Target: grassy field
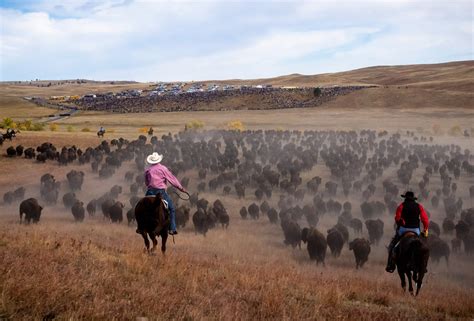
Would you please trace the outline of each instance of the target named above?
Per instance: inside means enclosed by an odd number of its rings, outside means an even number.
[[[420,296],[413,298],[401,290],[398,276],[385,273],[385,246],[393,233],[391,215],[384,215],[385,233],[380,246],[373,246],[368,263],[360,270],[356,270],[353,254],[345,245],[340,258],[334,259],[328,253],[325,268],[310,262],[305,246],[301,249],[292,249],[283,245],[283,234],[279,225],[271,225],[265,216],[258,221],[242,220],[239,215],[240,208],[256,201],[251,190],[243,201],[232,194],[226,197],[220,192],[200,194],[211,201],[220,198],[228,210],[231,220],[229,230],[216,228],[204,236],[195,234],[190,221],[174,240],[169,239],[167,255],[149,256],[143,252],[143,241],[132,226],[104,221],[99,210],[96,218],[86,218],[83,224],[74,223],[72,215],[59,201],[57,206],[45,206],[40,224],[27,226],[18,224],[18,204],[8,205],[0,203],[0,320],[146,320],[178,319],[182,320],[474,320],[474,261],[462,254],[452,255],[450,265],[430,263]],[[472,133],[474,121],[472,94],[458,90],[439,90],[439,78],[432,76],[435,87],[405,88],[381,88],[347,95],[318,108],[293,110],[161,113],[118,115],[94,113],[81,113],[58,122],[59,131],[21,132],[13,142],[6,141],[0,148],[0,195],[19,186],[27,188],[26,197],[39,197],[39,177],[46,172],[52,173],[62,184],[60,199],[66,191],[66,173],[73,169],[85,171],[86,177],[83,188],[76,196],[85,202],[99,196],[116,184],[124,185],[124,192],[119,198],[129,210],[129,192],[124,177],[125,172],[134,168],[133,163],[125,163],[111,179],[101,180],[90,169],[90,165],[60,167],[54,163],[39,164],[29,160],[5,157],[6,147],[20,145],[34,147],[46,141],[61,147],[75,145],[82,148],[98,145],[102,140],[94,133],[101,124],[108,129],[105,139],[123,137],[134,140],[143,128],[153,125],[156,135],[179,132],[188,121],[197,120],[204,122],[204,129],[225,129],[229,121],[240,120],[247,129],[386,130],[400,133],[407,144],[417,143],[405,134],[407,130],[415,132],[417,136],[433,137],[436,144],[456,144],[473,151],[474,140],[463,136],[454,128]],[[53,95],[49,89],[0,84],[0,117],[39,120],[51,113],[51,109],[35,107],[20,97],[43,94]],[[468,187],[474,184],[474,177],[462,177],[458,183],[458,193],[469,208]],[[325,182],[329,177],[328,168],[319,164],[312,172],[304,173],[303,180],[319,174]],[[317,228],[324,232],[338,221],[336,217],[326,214]],[[414,70],[421,73],[418,83],[426,83],[433,67],[424,66]],[[189,190],[194,191],[199,180],[195,171],[181,174],[190,178]],[[441,223],[444,213],[428,207],[434,220]],[[76,92],[77,87],[54,88],[56,94]],[[458,64],[442,70],[451,74],[462,75]],[[91,84],[84,88],[84,93],[95,88],[106,91],[107,85]],[[374,70],[365,71],[367,79],[376,75]],[[375,198],[383,198],[382,190],[378,190]],[[276,194],[269,203],[274,204],[279,199]],[[350,201],[357,205],[360,200],[350,197]],[[421,168],[414,181],[421,179]],[[92,132],[82,132],[82,128],[89,128]],[[432,181],[439,183],[439,176]],[[420,68],[429,69],[423,73]]]

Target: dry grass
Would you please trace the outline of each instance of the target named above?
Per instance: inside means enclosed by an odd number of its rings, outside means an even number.
[[[356,271],[348,267],[317,267],[306,261],[298,263],[291,259],[292,255],[303,256],[305,252],[281,247],[275,249],[269,237],[242,237],[247,227],[233,227],[247,222],[235,223],[230,231],[213,231],[205,238],[189,233],[182,233],[166,256],[149,256],[142,253],[142,239],[134,233],[134,229],[93,220],[81,225],[73,224],[68,218],[58,218],[44,221],[38,226],[19,226],[11,222],[0,229],[2,241],[0,255],[3,263],[1,268],[2,314],[11,319],[40,319],[50,314],[63,319],[133,319],[142,316],[152,319],[208,319],[257,320],[264,319],[303,320],[326,319],[351,320],[421,320],[468,319],[474,316],[472,289],[429,278],[420,297],[414,299],[401,292],[397,278],[384,275],[381,264],[371,264],[363,271]],[[349,261],[347,256],[341,260]]]

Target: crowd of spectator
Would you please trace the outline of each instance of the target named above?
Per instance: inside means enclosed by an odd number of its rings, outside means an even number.
[[[271,109],[294,108],[302,108],[318,106],[339,96],[348,94],[356,90],[367,88],[367,86],[337,86],[325,88],[320,88],[316,92],[315,88],[289,88],[267,87],[243,87],[233,90],[220,90],[189,92],[183,92],[179,94],[135,96],[102,95],[84,96],[74,102],[82,110],[122,113],[155,112],[195,111],[241,109]],[[236,98],[241,100],[242,104],[236,104]]]

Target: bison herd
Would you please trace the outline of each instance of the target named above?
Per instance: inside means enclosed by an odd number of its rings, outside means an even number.
[[[191,219],[195,232],[205,235],[213,228],[229,228],[232,219],[250,220],[257,224],[267,224],[272,228],[281,229],[282,243],[295,248],[301,248],[301,243],[306,244],[309,258],[324,265],[327,251],[336,259],[346,247],[353,252],[357,268],[362,267],[367,260],[372,246],[381,246],[385,232],[393,233],[393,217],[402,193],[409,187],[414,190],[431,217],[430,235],[427,241],[434,261],[444,257],[447,263],[451,251],[472,254],[474,241],[474,208],[465,206],[474,199],[474,186],[467,186],[464,177],[472,177],[474,172],[473,157],[468,149],[463,150],[459,145],[435,145],[432,138],[420,137],[411,132],[404,134],[365,130],[359,131],[231,131],[217,130],[201,132],[188,131],[151,138],[141,135],[135,140],[113,139],[83,150],[74,146],[59,148],[47,142],[36,147],[10,146],[6,151],[7,157],[22,157],[38,163],[55,162],[60,166],[75,165],[61,182],[48,172],[39,177],[39,191],[27,191],[39,197],[25,200],[25,188],[19,187],[4,194],[4,204],[20,203],[20,218],[24,213],[27,221],[39,222],[42,208],[39,203],[49,206],[56,205],[59,197],[75,221],[82,222],[87,215],[94,218],[100,210],[104,219],[120,224],[125,217],[129,225],[135,223],[134,207],[144,193],[144,169],[146,156],[155,151],[165,155],[164,162],[181,181],[183,186],[193,191],[188,202],[183,202],[170,190],[176,209],[177,227],[184,228]],[[97,185],[107,187],[91,199],[83,199],[83,183],[97,178]],[[126,167],[125,175],[118,177],[117,173],[122,166]],[[109,184],[112,177],[121,182],[117,184]],[[229,207],[228,202],[241,205]]]

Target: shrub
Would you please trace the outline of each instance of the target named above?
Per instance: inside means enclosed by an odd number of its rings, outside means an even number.
[[[115,133],[115,130],[113,129],[108,129],[107,128],[106,133],[110,133],[111,134]]]
[[[246,129],[245,128],[243,124],[240,120],[234,120],[236,121],[232,121],[228,123],[227,124],[227,128],[230,130],[242,131]]]
[[[200,129],[204,127],[204,123],[202,121],[198,120],[194,120],[185,124],[185,129]]]
[[[72,125],[68,125],[70,126],[67,126],[67,131],[70,132],[74,132],[74,127]]]
[[[40,131],[44,130],[45,124],[43,123],[35,123],[31,126],[31,130],[34,131]]]
[[[4,117],[6,118],[3,118],[2,125],[3,128],[12,128],[12,126],[14,123],[13,119],[8,117]]]
[[[19,128],[21,131],[23,127],[23,130],[28,130],[26,131],[32,130],[33,124],[31,120],[26,120],[24,121],[19,123]]]
[[[50,131],[53,131],[54,132],[58,130],[59,129],[59,125],[55,123],[50,123],[49,126]]]
[[[143,128],[139,128],[138,131],[138,132],[143,134],[147,134],[148,132],[149,127],[141,127]]]
[[[91,130],[87,127],[85,127],[80,130],[83,132],[90,132]]]
[[[449,135],[454,136],[460,136],[462,135],[462,131],[460,126],[458,125],[451,127],[449,131]]]

